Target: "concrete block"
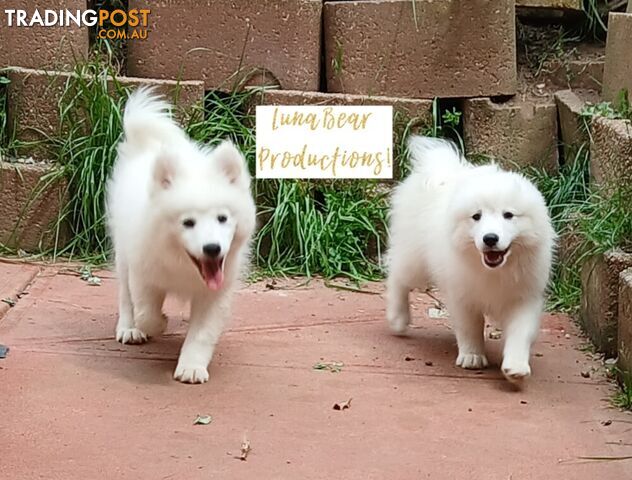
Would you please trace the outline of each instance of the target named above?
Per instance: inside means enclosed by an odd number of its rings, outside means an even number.
[[[215,0],[211,2],[200,2],[193,0],[163,0],[151,3],[151,28],[146,40],[128,43],[128,74],[139,77],[204,80],[207,89],[229,91],[240,85],[278,85],[283,89],[318,90],[320,81],[320,57],[322,0],[295,0],[255,1]],[[148,3],[140,0],[129,0],[129,8],[146,7]]]
[[[587,150],[590,148],[590,139],[587,126],[584,119],[581,114],[586,104],[586,102],[576,93],[571,90],[564,90],[555,93],[555,99],[557,107],[559,128],[564,151],[564,158],[567,163],[573,161],[580,148]]]
[[[526,7],[550,9],[557,9],[570,10],[583,11],[583,0],[516,0],[516,7]]]
[[[292,91],[266,89],[256,93],[253,99],[256,105],[384,105],[393,106],[394,127],[430,126],[432,121],[432,100],[397,98],[381,96],[370,96],[314,92]]]
[[[77,76],[75,74],[18,68],[13,68],[8,73],[9,82],[8,89],[8,124],[11,135],[23,142],[27,142],[18,153],[22,155],[41,159],[51,158],[46,146],[42,142],[47,136],[57,134],[60,130],[60,103],[67,83]],[[116,78],[122,87],[135,88],[142,85],[156,87],[157,91],[176,104],[176,114],[181,121],[186,122],[193,109],[202,106],[204,94],[204,86],[202,82],[187,81],[177,82],[162,80],[153,80],[124,77]],[[116,91],[114,80],[109,78],[109,87],[113,95]]]
[[[529,21],[538,21],[542,20],[549,21],[564,21],[568,18],[577,19],[578,15],[583,12],[583,0],[516,0],[516,17],[523,18]]]
[[[50,166],[40,165],[27,165],[0,161],[0,244],[16,249],[21,249],[28,252],[35,252],[53,247],[57,243],[58,248],[64,246],[69,238],[69,230],[63,222],[57,232],[57,227],[59,215],[65,203],[66,193],[66,182],[61,180],[50,183],[41,179],[47,174],[51,172]]]
[[[418,98],[488,96],[514,94],[517,89],[514,0],[446,0],[442,1],[424,0],[363,0],[354,2],[338,1],[326,2],[324,8],[324,31],[327,90],[331,92]]]
[[[629,187],[632,183],[632,122],[626,120],[610,119],[602,117],[594,117],[591,123],[591,135],[592,139],[591,148],[590,169],[591,179],[597,184],[604,188],[607,193],[622,187]]]
[[[467,156],[479,155],[491,157],[507,168],[517,168],[527,166],[539,167],[554,173],[558,168],[557,129],[557,107],[553,102],[537,103],[533,101],[522,101],[515,98],[506,103],[495,103],[487,98],[467,99],[464,104],[464,139]]]
[[[615,357],[617,352],[619,276],[622,271],[632,266],[632,254],[626,253],[620,250],[612,250],[604,254],[591,257],[584,264],[581,271],[582,291],[582,299],[580,311],[580,323],[598,350],[611,357]]]
[[[627,89],[631,97],[632,95],[632,13],[620,13],[610,12],[609,17],[603,84],[602,96],[605,101],[616,101],[619,93],[623,89]]]
[[[620,370],[625,374],[632,375],[632,268],[628,268],[620,273],[619,278],[618,305],[618,365]]]
[[[84,10],[88,7],[86,0],[14,0],[3,6],[0,24],[0,68],[11,66],[18,66],[27,68],[61,70],[71,67],[76,63],[76,59],[84,59],[88,57],[89,43],[88,27],[67,26],[44,27],[36,25],[29,27],[8,26],[8,21],[4,12],[5,8],[27,10],[28,19],[37,8],[42,13],[44,9],[59,10]]]
[[[604,60],[601,58],[587,58],[585,59],[559,60],[552,60],[547,66],[548,72],[544,75],[552,84],[564,89],[600,91],[603,80],[604,72]]]

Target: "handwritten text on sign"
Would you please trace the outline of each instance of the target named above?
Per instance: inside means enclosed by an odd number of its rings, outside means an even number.
[[[393,166],[392,135],[392,106],[256,106],[256,178],[306,178],[319,179],[348,178],[392,178]]]

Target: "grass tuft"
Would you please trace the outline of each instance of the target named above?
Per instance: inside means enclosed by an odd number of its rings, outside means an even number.
[[[127,89],[108,77],[115,77],[115,72],[109,68],[102,68],[101,63],[89,63],[76,67],[76,75],[68,77],[60,103],[60,127],[59,134],[49,139],[51,150],[55,152],[58,169],[55,175],[66,178],[69,201],[65,210],[60,214],[59,224],[66,222],[70,225],[72,241],[62,249],[55,249],[54,255],[63,255],[99,264],[107,261],[110,248],[105,218],[106,190],[107,180],[116,156],[116,147],[122,135],[122,107],[128,95]]]
[[[621,388],[613,395],[612,402],[615,407],[626,410],[632,410],[632,372],[623,372],[616,368],[620,380],[619,384]]]

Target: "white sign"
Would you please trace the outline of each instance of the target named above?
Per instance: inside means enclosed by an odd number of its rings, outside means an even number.
[[[256,106],[256,178],[333,179],[354,178],[391,179],[393,174],[392,123],[392,106]]]

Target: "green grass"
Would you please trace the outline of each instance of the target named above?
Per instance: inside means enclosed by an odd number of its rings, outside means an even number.
[[[590,196],[590,192],[588,176],[588,152],[585,147],[578,149],[574,160],[561,167],[558,174],[552,174],[538,168],[527,168],[522,172],[534,182],[543,195],[548,206],[554,228],[560,236],[576,232],[576,226],[577,216]],[[571,264],[556,262],[552,273],[548,298],[547,309],[558,311],[571,311],[579,304],[581,293],[579,255],[578,251],[577,260]]]
[[[336,182],[332,181],[314,182],[275,180],[276,198],[265,201],[260,207],[260,214],[266,221],[256,237],[256,256],[258,266],[270,274],[309,275],[320,274],[327,278],[346,276],[356,280],[381,278],[380,261],[385,242],[387,205],[385,189],[375,182],[365,181]],[[368,254],[368,250],[373,250],[373,254]]]
[[[624,12],[627,2],[626,0],[584,0],[584,11],[585,15],[583,28],[585,37],[596,39],[605,39],[608,30],[607,25],[607,20],[609,12],[614,11]]]
[[[619,383],[620,389],[613,395],[612,402],[615,407],[627,410],[632,410],[632,372],[622,372],[617,368],[614,372],[619,379]]]
[[[629,99],[629,94],[627,89],[623,89],[618,93],[614,102],[602,102],[595,104],[590,104],[586,105],[581,113],[585,121],[585,127],[588,128],[589,121],[592,117],[597,116],[605,117],[611,119],[620,119],[632,121],[632,106]]]
[[[548,309],[552,310],[572,312],[578,308],[581,298],[580,268],[586,257],[605,252],[616,247],[629,251],[632,249],[632,214],[629,203],[632,193],[632,188],[626,187],[607,195],[589,186],[588,161],[588,153],[585,148],[579,148],[575,161],[562,167],[558,175],[554,175],[535,169],[528,169],[524,173],[533,180],[545,197],[556,232],[561,236],[569,234],[575,238],[573,252],[568,256],[566,263],[556,262],[551,278]]]
[[[60,215],[59,224],[66,221],[71,227],[71,240],[68,245],[53,251],[54,256],[62,255],[97,263],[106,263],[110,249],[105,220],[105,190],[108,176],[116,156],[116,146],[122,134],[122,108],[129,92],[117,82],[108,81],[108,75],[114,74],[114,70],[101,68],[100,63],[90,63],[76,67],[77,75],[69,78],[66,82],[63,95],[60,102],[60,123],[59,134],[48,139],[50,149],[54,154],[58,168],[50,177],[63,177],[67,180],[69,201],[67,207]]]

